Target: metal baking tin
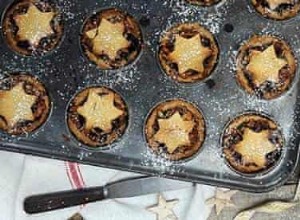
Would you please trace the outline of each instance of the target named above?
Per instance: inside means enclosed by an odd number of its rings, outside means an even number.
[[[285,183],[297,165],[300,122],[300,102],[299,67],[292,88],[276,100],[268,101],[260,100],[246,94],[237,84],[234,77],[235,59],[236,53],[241,44],[255,34],[270,34],[284,38],[293,49],[296,57],[300,61],[299,16],[286,21],[275,21],[263,18],[252,7],[250,1],[242,0],[225,0],[216,6],[208,7],[192,6],[180,1],[158,0],[139,1],[133,0],[104,0],[100,1],[90,0],[59,0],[58,4],[63,14],[65,22],[65,35],[63,41],[57,49],[43,57],[25,57],[17,54],[10,50],[1,34],[0,41],[0,77],[13,72],[24,71],[37,76],[46,86],[52,99],[53,105],[52,114],[44,126],[32,135],[15,138],[0,133],[0,148],[4,150],[78,162],[93,165],[153,175],[159,175],[164,177],[237,189],[254,192],[262,192],[271,190]],[[248,111],[262,112],[271,116],[280,124],[286,143],[282,158],[278,165],[268,173],[251,177],[244,176],[236,173],[227,166],[224,160],[219,140],[225,125],[231,119],[239,114]],[[130,117],[129,126],[123,137],[110,148],[103,150],[94,150],[81,147],[68,131],[65,121],[65,113],[69,101],[77,91],[91,85],[102,85],[110,87],[120,94],[128,105]],[[190,160],[182,163],[167,162],[152,155],[144,139],[143,128],[146,117],[153,106],[165,99],[181,98],[197,105],[202,111],[206,120],[207,136],[200,153]],[[139,21],[143,32],[144,43],[141,55],[135,63],[119,71],[103,71],[87,61],[80,48],[79,37],[84,20],[94,12],[108,7],[115,7],[127,11]],[[220,47],[219,61],[215,70],[208,79],[203,82],[190,85],[183,85],[173,82],[161,70],[157,60],[157,45],[162,32],[173,25],[184,21],[198,22],[213,32]],[[2,14],[12,1],[8,0],[0,0],[0,13]]]

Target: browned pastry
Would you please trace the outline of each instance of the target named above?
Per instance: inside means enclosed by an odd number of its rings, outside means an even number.
[[[236,171],[247,174],[253,174],[267,170],[275,165],[278,161],[281,155],[284,141],[282,134],[278,126],[274,121],[267,117],[262,115],[248,113],[239,116],[232,120],[226,128],[222,137],[222,142],[223,152],[228,163]]]
[[[218,3],[222,0],[186,0],[187,2],[193,4],[203,6],[210,6]]]
[[[193,155],[201,148],[205,138],[205,122],[202,113],[192,104],[182,100],[174,99],[176,100],[171,100],[158,104],[151,112],[146,121],[145,128],[145,134],[148,144],[152,151],[158,155],[166,158],[170,160],[176,161],[191,157]]]
[[[13,74],[5,78],[0,81],[0,129],[5,132],[9,134],[16,135],[26,134],[34,131],[42,125],[47,119],[49,115],[51,108],[51,103],[47,92],[43,84],[36,78],[30,75],[23,73]]]
[[[161,37],[159,51],[159,59],[162,67],[168,76],[180,83],[191,83],[203,80],[209,76],[213,70],[218,60],[219,49],[213,36],[210,32],[197,23],[184,23],[173,27],[170,29]]]
[[[294,17],[299,13],[300,9],[300,1],[298,0],[252,0],[252,3],[257,12],[258,12],[262,15],[267,18],[270,18],[276,20],[283,20],[288,19]]]
[[[289,89],[294,79],[296,70],[296,61],[293,52],[287,43],[280,39],[275,37],[266,35],[262,36],[258,36],[254,35],[250,40],[240,47],[237,59],[237,72],[236,77],[238,84],[250,94],[254,94],[259,97],[268,100],[276,98]]]
[[[123,135],[128,125],[128,109],[122,97],[114,91],[105,87],[90,87],[81,91],[72,99],[68,109],[67,121],[71,133],[82,143],[92,147],[101,147],[112,143]]]
[[[5,14],[3,22],[3,32],[9,46],[15,51],[23,55],[41,55],[51,51],[57,47],[61,40],[63,35],[63,26],[61,16],[56,6],[52,1],[30,0],[17,0],[9,7]]]
[[[139,26],[135,19],[127,13],[114,8],[103,10],[87,19],[84,24],[81,36],[81,45],[84,52],[88,59],[97,65],[100,69],[117,69],[125,66],[133,62],[138,56],[141,50],[142,44],[142,34]]]

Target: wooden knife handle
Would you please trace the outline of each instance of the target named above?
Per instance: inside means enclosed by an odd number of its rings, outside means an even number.
[[[89,203],[102,200],[106,198],[105,187],[95,187],[93,188],[89,188],[77,190],[64,191],[60,192],[45,194],[31,196],[26,198],[24,202],[24,208],[25,212],[29,214],[33,214],[50,211],[65,208]]]

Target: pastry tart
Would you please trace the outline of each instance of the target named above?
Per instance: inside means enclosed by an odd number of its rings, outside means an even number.
[[[279,127],[273,120],[263,115],[248,113],[234,118],[227,126],[222,137],[222,144],[224,156],[231,168],[238,172],[246,174],[255,174],[259,172],[267,171],[277,163],[281,157],[284,139]]]
[[[81,45],[84,53],[89,60],[97,65],[101,69],[118,69],[127,65],[136,60],[141,51],[142,45],[142,34],[139,26],[136,20],[132,16],[125,12],[115,8],[102,10],[88,18],[84,24],[81,35]]]
[[[165,101],[159,104],[150,112],[145,124],[145,135],[148,145],[153,152],[159,156],[164,157],[169,160],[176,161],[189,158],[197,153],[202,146],[205,138],[206,128],[204,119],[202,113],[192,104],[182,100],[177,99]]]
[[[213,35],[206,29],[197,23],[182,23],[171,28],[164,33],[160,40],[158,57],[162,68],[169,77],[180,83],[191,83],[200,81],[206,78],[211,74],[217,63],[219,53],[219,49]]]
[[[70,131],[81,143],[91,147],[102,147],[111,144],[123,135],[128,125],[128,112],[127,105],[119,94],[109,88],[98,86],[100,87],[91,87],[84,89],[75,95],[75,96],[70,103],[67,112],[67,123]]]
[[[4,15],[3,24],[3,32],[6,40],[11,49],[20,54],[28,56],[33,55],[42,55],[53,50],[58,46],[62,39],[64,29],[61,15],[55,4],[51,1],[33,0],[18,0],[13,2]]]
[[[220,2],[222,0],[186,0],[187,2],[193,4],[201,6],[211,6],[216,4]]]
[[[294,17],[299,13],[300,9],[300,1],[298,0],[251,0],[253,5],[257,12],[258,12],[265,17],[268,18],[276,20],[283,20],[288,19]]]
[[[240,47],[237,57],[237,69],[236,78],[238,83],[244,90],[250,94],[253,94],[261,98],[269,100],[276,98],[289,89],[294,79],[296,70],[296,61],[293,52],[288,44],[282,40],[276,37],[265,35],[261,36],[253,36],[250,40]]]
[[[0,81],[0,130],[6,133],[13,135],[18,135],[27,134],[34,131],[44,124],[48,117],[51,109],[51,104],[49,96],[47,91],[43,84],[35,77],[24,73],[19,73],[17,74],[13,74],[1,80]]]

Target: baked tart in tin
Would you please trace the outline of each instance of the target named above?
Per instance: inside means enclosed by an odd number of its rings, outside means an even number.
[[[128,111],[126,103],[120,95],[114,91],[106,87],[91,87],[84,89],[75,95],[75,96],[71,101],[67,110],[67,122],[69,129],[79,142],[91,147],[102,147],[111,144],[123,135],[128,125]]]
[[[145,124],[145,135],[148,145],[153,152],[159,156],[161,156],[169,160],[176,161],[189,158],[197,153],[202,146],[205,138],[206,131],[205,122],[202,113],[193,104],[179,99],[165,101],[159,104],[150,112]]]
[[[257,12],[264,16],[264,17],[276,20],[284,20],[289,19],[296,16],[299,13],[300,9],[300,1],[298,0],[251,0],[253,5]]]
[[[61,15],[54,2],[53,1],[33,0],[18,0],[13,2],[11,6],[7,10],[4,16],[3,23],[3,32],[6,40],[11,49],[20,54],[28,56],[35,55],[42,55],[53,50],[58,46],[62,39],[64,29]]]
[[[284,143],[284,139],[280,129],[276,122],[263,115],[251,113],[246,113],[233,119],[226,127],[222,137],[222,145],[225,158],[231,168],[240,173],[247,174],[256,174],[268,170],[276,165],[281,156]]]
[[[47,119],[51,110],[51,104],[49,96],[47,91],[43,84],[35,77],[25,73],[20,73],[16,74],[13,74],[1,80],[0,81],[0,130],[6,133],[13,135],[19,135],[31,133],[43,125]]]
[[[211,74],[217,63],[219,53],[219,49],[213,35],[206,29],[197,23],[182,23],[171,28],[164,33],[160,40],[158,56],[162,68],[169,77],[178,82],[183,83],[191,83],[203,80]]]
[[[200,6],[211,6],[216,4],[222,1],[220,0],[187,0],[185,1],[191,4],[199,5]]]
[[[84,53],[89,60],[97,65],[101,69],[117,69],[126,66],[136,60],[142,49],[142,34],[139,26],[136,20],[132,16],[125,12],[115,8],[108,9],[102,10],[87,19],[84,24],[81,35],[81,45]]]
[[[255,35],[250,40],[240,47],[237,57],[237,69],[236,78],[238,83],[244,90],[250,94],[252,94],[264,99],[268,100],[276,98],[281,95],[289,89],[294,79],[296,71],[296,59],[289,45],[284,41],[276,37],[267,35],[259,36]]]

